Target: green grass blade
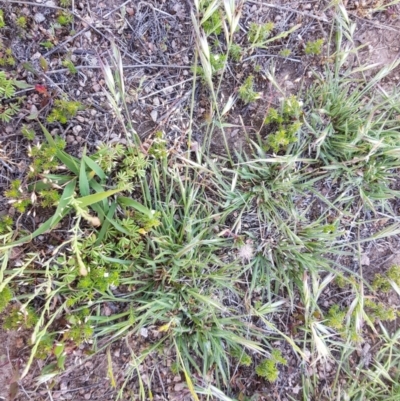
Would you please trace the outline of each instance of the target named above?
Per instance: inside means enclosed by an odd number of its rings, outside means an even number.
[[[111,190],[86,196],[77,199],[77,202],[79,202],[80,207],[84,208],[85,207],[90,206],[98,202],[102,201],[102,200],[122,191],[119,189],[114,189],[116,190]]]
[[[83,157],[83,159],[88,167],[94,171],[99,178],[103,181],[106,179],[106,175],[99,165],[95,162],[89,157],[84,154]]]
[[[80,195],[83,196],[87,196],[91,193],[90,192],[89,182],[87,177],[85,161],[84,159],[86,151],[86,147],[83,151],[83,155],[80,166],[79,181],[79,185]]]
[[[77,175],[79,174],[79,160],[73,157],[62,151],[58,149],[56,154],[59,160],[72,172]],[[55,141],[47,129],[39,122],[40,125],[45,136],[47,140],[52,146],[56,147]]]
[[[121,196],[117,198],[117,200],[120,205],[132,207],[144,215],[150,218],[154,217],[153,216],[153,212],[149,209],[138,202],[134,200],[127,197],[125,197]]]

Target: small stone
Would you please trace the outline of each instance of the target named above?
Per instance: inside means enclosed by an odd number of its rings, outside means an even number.
[[[68,144],[72,144],[75,140],[75,137],[72,135],[67,135],[66,137],[66,141]]]
[[[175,392],[180,392],[185,388],[185,384],[181,382],[182,383],[179,383],[175,384],[174,389]]]
[[[79,122],[84,123],[85,122],[85,118],[81,116],[77,116],[76,118]]]
[[[150,114],[153,121],[156,122],[157,122],[158,113],[157,110],[153,110]]]
[[[176,382],[180,382],[181,380],[181,376],[179,375],[175,376],[174,375],[173,381]]]
[[[88,393],[84,395],[84,399],[86,400],[90,400],[91,398],[91,393]]]
[[[38,59],[42,56],[40,52],[36,52],[36,53],[32,55],[31,60],[33,61]]]
[[[361,257],[361,261],[360,259],[361,265],[368,266],[370,265],[370,259],[366,254],[362,254]]]
[[[303,8],[305,10],[310,10],[312,7],[313,6],[309,3],[308,3],[304,5]]]
[[[92,36],[91,31],[86,31],[85,33],[84,31],[84,35],[88,40],[90,42],[92,42]]]
[[[278,22],[283,18],[279,15],[277,15],[275,18],[275,22]]]
[[[36,23],[40,23],[44,21],[45,20],[45,16],[41,13],[37,12],[39,13],[34,14],[34,17],[33,18]]]
[[[155,106],[159,106],[160,104],[159,98],[158,97],[154,97],[153,99],[153,103]]]
[[[75,135],[77,135],[82,131],[82,127],[79,125],[77,125],[73,127],[72,130]]]
[[[140,335],[145,338],[149,337],[148,336],[148,329],[146,328],[141,328],[140,331]]]
[[[95,92],[99,92],[101,90],[101,86],[98,84],[96,84],[92,86],[92,88]]]
[[[290,81],[285,81],[285,83],[284,83],[286,88],[289,89],[294,87],[294,83]]]

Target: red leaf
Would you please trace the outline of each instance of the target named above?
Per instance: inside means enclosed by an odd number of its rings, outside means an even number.
[[[44,85],[36,84],[35,86],[35,90],[39,93],[41,94],[48,95],[48,93],[47,89]]]

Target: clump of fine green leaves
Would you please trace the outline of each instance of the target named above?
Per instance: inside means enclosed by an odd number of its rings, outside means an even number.
[[[248,39],[251,44],[256,46],[260,44],[261,45],[268,39],[275,26],[273,22],[268,22],[263,24],[259,24],[252,22],[250,25],[248,33]]]
[[[305,54],[310,55],[319,55],[321,54],[324,42],[324,39],[318,39],[314,41],[309,41],[306,43],[305,50]]]
[[[76,116],[77,112],[83,109],[83,107],[81,103],[77,101],[73,101],[64,99],[58,99],[54,101],[54,106],[50,114],[46,120],[51,123],[57,121],[63,124],[67,123],[67,121]]]
[[[0,292],[0,313],[4,311],[4,310],[12,299],[13,295],[11,289],[7,286],[1,291]]]
[[[240,87],[238,93],[240,99],[246,104],[252,103],[253,102],[260,98],[260,94],[258,92],[254,91],[254,77],[255,76],[251,75],[246,78],[244,82]]]
[[[31,86],[21,81],[18,81],[7,76],[5,71],[0,71],[0,100],[11,99],[13,101],[8,101],[6,105],[0,105],[0,120],[7,123],[11,121],[12,117],[17,114],[20,109],[20,99],[12,99],[15,95],[17,88],[28,88]],[[12,59],[12,56],[7,56],[7,50],[6,55],[3,59],[5,63],[9,64],[8,60]]]
[[[284,365],[288,364],[286,360],[282,355],[279,349],[272,350],[270,358],[266,359],[256,366],[255,370],[258,376],[260,376],[272,383],[276,381],[279,377],[279,373],[278,364]]]
[[[289,145],[297,141],[297,136],[296,136],[302,125],[300,118],[302,114],[302,105],[293,94],[282,101],[281,109],[270,108],[264,122],[268,131],[267,137],[264,144],[265,151],[271,150],[275,153],[286,150]]]

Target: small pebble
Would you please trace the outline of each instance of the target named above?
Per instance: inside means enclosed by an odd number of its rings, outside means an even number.
[[[75,135],[77,135],[82,131],[82,127],[79,125],[75,125],[77,126],[74,126],[72,130]]]
[[[157,122],[158,113],[157,110],[153,110],[150,114],[153,121],[156,122]]]
[[[36,23],[40,23],[44,21],[45,20],[45,16],[41,13],[37,12],[39,13],[34,14],[34,20]]]
[[[67,135],[66,137],[66,141],[68,144],[72,144],[75,140],[75,137],[72,135]]]
[[[174,389],[175,392],[180,392],[185,388],[185,384],[181,382],[182,383],[179,383],[175,384]]]

